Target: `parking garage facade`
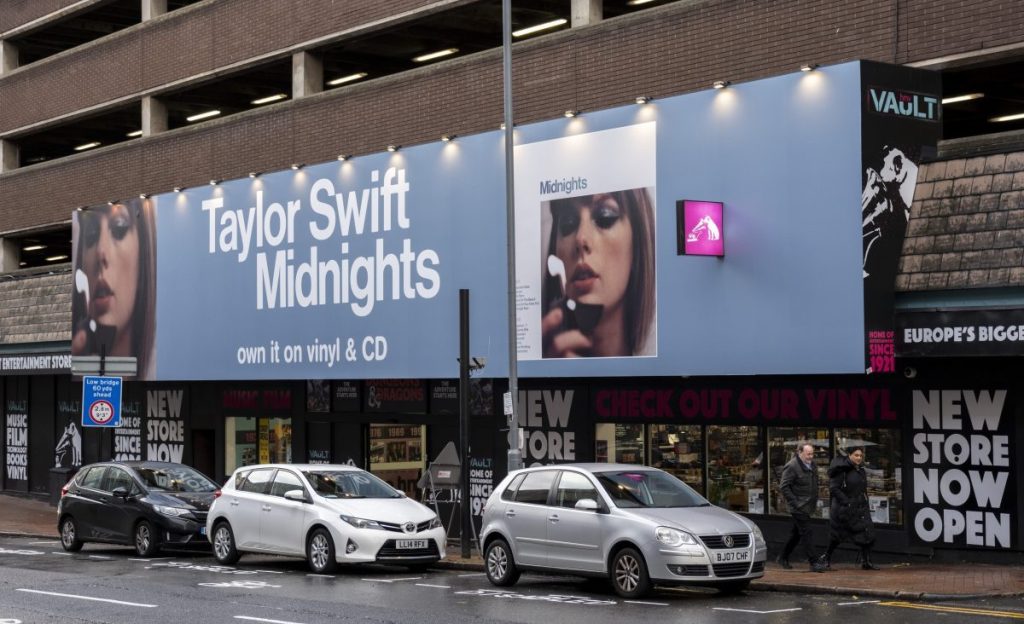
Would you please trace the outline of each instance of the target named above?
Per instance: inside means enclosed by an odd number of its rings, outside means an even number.
[[[513,86],[517,143],[554,170],[577,136],[652,157],[622,188],[646,188],[657,201],[657,351],[644,357],[583,362],[579,369],[520,351],[518,411],[525,463],[601,461],[654,465],[678,476],[715,504],[749,515],[777,542],[788,528],[777,476],[798,440],[812,440],[822,467],[845,448],[867,447],[871,507],[882,551],[991,560],[1020,555],[1024,512],[1013,493],[1024,476],[1014,450],[1024,441],[1019,393],[1024,173],[1024,126],[1013,80],[1024,60],[1022,16],[998,2],[934,2],[925,7],[868,3],[574,1],[513,3],[513,29],[549,25],[514,39]],[[468,285],[474,311],[472,352],[488,358],[470,382],[470,501],[475,513],[505,472],[508,437],[501,395],[508,389],[503,254],[486,255],[504,243],[500,1],[268,2],[140,0],[24,2],[0,11],[0,293],[0,398],[4,409],[3,491],[48,498],[77,465],[114,458],[182,461],[218,479],[250,463],[320,461],[365,466],[419,499],[453,500],[421,480],[429,462],[458,437],[457,339],[392,370],[361,367],[252,372],[220,365],[186,327],[213,317],[214,335],[251,320],[229,307],[238,274],[178,259],[196,257],[172,228],[211,227],[211,198],[244,212],[258,192],[312,215],[315,182],[328,179],[340,190],[375,188],[371,172],[409,171],[411,239],[460,267],[443,285]],[[70,372],[80,253],[71,243],[81,218],[119,204],[155,212],[160,289],[155,373],[126,381],[121,428],[82,428],[81,379]],[[810,240],[830,222],[813,223],[817,196],[782,190],[766,176],[737,174],[735,164],[780,160],[763,171],[840,198],[867,201],[866,168],[882,176],[893,130],[874,136],[872,125],[909,111],[915,173],[905,221],[879,292],[861,284],[869,257],[891,238],[868,248],[868,212],[853,213],[855,257],[835,258],[820,247],[759,246],[743,228],[763,227],[763,238]],[[706,259],[677,253],[684,200],[717,200],[726,210],[725,255]],[[398,311],[412,343],[451,338],[436,326],[458,322],[454,296],[438,312]],[[766,278],[769,294],[728,274],[731,268],[777,263],[793,272],[822,262],[806,281]],[[725,298],[702,309],[673,293],[698,282]],[[496,206],[467,232],[474,202],[451,190],[480,180],[480,205]],[[843,107],[798,108],[814,80]],[[474,258],[458,255],[458,238],[476,241],[486,274],[460,273]],[[811,128],[851,127],[828,137],[831,150],[799,131],[801,114]],[[756,220],[758,209],[782,221],[787,200],[806,226]],[[360,319],[313,322],[334,338]],[[714,126],[728,97],[737,97],[736,119]],[[717,134],[703,137],[692,116],[704,113]],[[734,311],[764,306],[762,326]],[[690,326],[717,309],[715,332]],[[699,155],[719,166],[695,181]],[[346,166],[363,175],[360,183],[345,188]],[[213,274],[211,294],[188,281]],[[170,220],[174,210],[203,218],[193,222]],[[192,294],[217,304],[197,312]],[[846,233],[836,233],[835,250],[852,243]],[[943,101],[928,119],[926,97]],[[786,132],[761,133],[774,118]],[[647,152],[645,123],[657,126]],[[473,175],[445,177],[448,166]],[[230,247],[219,231],[209,242]],[[439,227],[422,225],[433,210]]]

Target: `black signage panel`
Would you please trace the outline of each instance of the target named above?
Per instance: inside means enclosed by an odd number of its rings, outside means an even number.
[[[964,310],[913,312],[903,312],[896,316],[897,337],[896,355],[904,357],[981,356],[1015,356],[1024,355],[1024,309],[976,309]]]
[[[376,413],[407,413],[426,414],[427,383],[423,380],[413,379],[380,379],[365,381],[365,408],[367,412]]]
[[[875,373],[891,373],[895,371],[893,310],[895,281],[922,158],[933,154],[941,133],[941,75],[937,72],[865,61],[861,63],[862,99],[862,190],[863,264],[866,370]]]
[[[431,382],[431,413],[436,414],[459,414],[458,380],[436,380]]]
[[[361,394],[360,382],[356,381],[338,380],[332,383],[332,412],[358,413],[361,409]]]

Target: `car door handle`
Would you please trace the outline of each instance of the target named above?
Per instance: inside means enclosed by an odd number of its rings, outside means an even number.
[[[552,514],[552,515],[548,517],[549,521],[556,523],[559,521],[559,517],[555,514]]]
[[[506,517],[514,517],[516,514],[515,510],[511,509],[510,509],[505,512]]]
[[[262,508],[263,511],[267,511],[267,512],[271,511],[271,506],[267,505],[263,505]]]
[[[240,503],[236,500],[232,500],[228,503],[232,506],[238,506],[239,504]]]

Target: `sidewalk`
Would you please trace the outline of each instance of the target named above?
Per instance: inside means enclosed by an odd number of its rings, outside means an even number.
[[[770,561],[764,577],[751,584],[751,590],[832,594],[863,597],[940,600],[1024,595],[1024,565],[1010,566],[967,563],[937,564],[880,564],[880,571],[864,571],[851,562],[833,564],[833,572],[813,573],[799,567],[786,571]],[[0,495],[0,536],[20,535],[57,538],[56,508],[42,501],[9,495]],[[480,554],[474,548],[469,559],[462,559],[459,546],[449,547],[446,560],[438,566],[481,571],[485,568]]]

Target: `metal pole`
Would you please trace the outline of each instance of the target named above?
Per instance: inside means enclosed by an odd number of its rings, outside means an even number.
[[[519,446],[518,397],[517,346],[516,319],[516,276],[514,183],[513,116],[511,66],[511,0],[502,0],[503,46],[504,123],[507,237],[507,262],[508,344],[509,356],[508,389],[512,398],[512,412],[509,418],[508,450],[507,467],[509,471],[521,468],[523,464]]]
[[[460,408],[459,431],[459,451],[461,467],[460,474],[460,518],[461,522],[460,541],[462,558],[467,559],[471,554],[470,546],[471,520],[469,477],[470,473],[469,446],[469,388],[470,352],[469,343],[470,339],[469,328],[469,289],[459,289],[460,328],[460,350],[459,365],[460,373],[459,394]]]

